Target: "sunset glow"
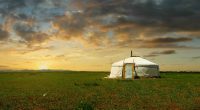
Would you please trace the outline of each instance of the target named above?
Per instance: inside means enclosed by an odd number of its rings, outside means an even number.
[[[160,69],[164,71],[200,71],[200,23],[199,8],[200,2],[188,0],[183,1],[179,3],[179,0],[95,0],[26,0],[8,0],[2,0],[0,7],[0,70],[42,69],[82,70],[89,71],[109,71],[112,63],[130,56],[130,52],[132,49],[134,55],[140,56],[152,61],[160,65]],[[41,64],[41,62],[49,62],[46,64]]]
[[[46,65],[40,65],[38,69],[41,70],[47,70],[48,68],[48,66]]]

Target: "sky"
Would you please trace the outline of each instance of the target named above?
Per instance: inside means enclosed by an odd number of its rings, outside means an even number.
[[[130,56],[130,51],[133,50],[133,54],[147,59],[160,65],[161,71],[200,71],[200,0],[0,0],[0,70],[22,70],[26,69],[30,70],[47,69],[65,70],[88,71],[109,71],[112,63],[121,60]]]

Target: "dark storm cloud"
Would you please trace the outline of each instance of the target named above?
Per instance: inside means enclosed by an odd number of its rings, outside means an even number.
[[[13,13],[12,12],[12,11],[16,11],[14,10],[25,7],[28,5],[37,5],[45,1],[46,0],[1,0],[0,3],[0,12],[6,15],[7,14]]]
[[[0,3],[0,13],[4,15],[10,14],[12,11],[18,8],[24,7],[25,5],[25,1],[27,0],[1,0]]]
[[[66,34],[62,37],[68,38],[66,39],[73,37],[77,37],[83,34],[84,30],[84,26],[85,28],[87,24],[86,25],[86,20],[83,15],[84,14],[78,13],[70,13],[69,11],[69,15],[65,15],[56,17],[53,21],[55,29],[56,28],[58,28],[58,30],[66,32],[64,33]]]
[[[199,13],[200,7],[199,9],[200,2],[197,0],[190,1],[186,0],[162,0],[159,4],[155,2],[157,0],[146,0],[146,2],[143,0],[143,2],[138,0],[131,0],[121,1],[109,0],[103,1],[95,0],[96,5],[86,8],[88,12],[89,15],[100,16],[104,16],[108,14],[112,14],[121,15],[125,16],[124,20],[118,19],[119,22],[128,22],[134,24],[138,24],[144,26],[155,27],[159,26],[166,30],[180,30],[178,31],[185,30],[198,30],[200,29],[200,25],[196,25],[200,22],[199,17],[200,19]]]
[[[19,38],[23,39],[19,42],[24,43],[25,43],[30,46],[33,44],[37,43],[39,43],[37,44],[42,43],[49,39],[49,38],[48,34],[42,32],[41,33],[39,29],[38,31],[36,27],[35,29],[35,27],[28,24],[18,23],[14,25],[14,29],[17,35],[21,37]]]
[[[194,31],[197,30],[199,31],[200,27],[199,22],[200,22],[199,9],[200,4],[199,1],[174,0],[163,0],[158,4],[152,0],[147,0],[147,2],[140,2],[135,0],[135,1],[130,2],[132,1],[122,3],[119,5],[113,6],[113,4],[110,11],[110,6],[108,5],[104,5],[106,6],[99,9],[103,9],[101,11],[102,15],[109,13],[111,13],[116,15],[120,15],[122,16],[118,18],[116,23],[110,25],[115,28],[119,27],[122,31],[122,25],[126,25],[129,24],[129,25],[128,29],[133,31],[135,30],[140,33],[142,32],[147,33],[144,35],[149,37],[153,36],[157,36],[158,33],[164,34],[167,32]],[[125,28],[125,31],[127,31],[127,28]],[[151,28],[150,30],[149,32],[149,28]]]
[[[1,14],[3,18],[7,19],[7,17],[10,17],[15,19],[22,20],[32,19],[34,14],[33,11],[28,9],[28,7],[29,9],[31,5],[32,6],[36,8],[37,5],[45,1],[46,0],[1,0],[0,3],[0,14]],[[25,10],[29,10],[30,12],[28,13],[32,13],[32,15],[30,14],[25,13],[28,11],[18,12],[21,11],[24,9]]]
[[[72,39],[78,40],[85,44],[92,44],[96,46],[101,46],[105,45],[112,46],[133,47],[148,48],[158,48],[156,47],[165,48],[169,47],[172,48],[181,48],[186,46],[181,46],[177,43],[186,42],[191,42],[194,37],[199,37],[200,29],[200,1],[198,0],[56,0],[58,1],[52,0],[0,0],[0,13],[4,19],[10,17],[18,22],[22,21],[39,23],[41,22],[52,23],[55,29],[55,33],[58,39],[59,38],[67,40]],[[40,43],[47,41],[49,39],[48,35],[41,30],[37,30],[35,25],[31,25],[24,26],[14,23],[14,32],[22,38],[27,44]],[[179,34],[179,36],[166,37],[166,34],[173,33],[171,32]],[[179,33],[188,31],[187,33],[181,34]],[[142,39],[138,40],[141,36],[145,37]],[[135,42],[140,43],[140,44],[135,45]]]
[[[121,34],[125,35],[129,37],[129,41],[128,42],[132,41],[136,41],[135,38],[138,38],[142,33],[146,37],[150,38],[153,37],[160,37],[158,38],[153,38],[153,40],[145,40],[142,42],[157,43],[150,47],[185,47],[177,45],[177,43],[182,42],[187,42],[192,41],[193,37],[197,37],[192,35],[192,33],[200,30],[200,24],[199,26],[200,21],[199,10],[200,2],[196,0],[192,1],[182,0],[121,0],[117,1],[111,0],[103,0],[105,1],[99,0],[75,0],[70,2],[74,3],[79,9],[84,10],[84,18],[90,17],[88,19],[93,22],[89,25],[94,25],[101,29],[101,31],[106,32],[110,30],[114,31],[117,36]],[[172,32],[184,32],[185,30],[190,32],[187,37],[179,37],[175,36],[169,37],[162,37],[166,34]],[[127,45],[127,40],[123,42],[117,42],[119,43]],[[105,20],[102,18],[108,18]]]

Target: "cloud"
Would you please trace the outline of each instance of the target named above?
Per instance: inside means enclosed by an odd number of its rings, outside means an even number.
[[[170,28],[177,30],[183,30],[187,29],[188,30],[199,29],[199,26],[195,25],[196,23],[190,20],[192,19],[196,21],[199,21],[195,18],[199,18],[198,13],[196,13],[197,7],[200,3],[196,0],[192,1],[178,0],[163,0],[158,4],[153,0],[142,1],[134,0],[127,0],[125,1],[121,0],[117,1],[113,0],[106,0],[102,1],[96,0],[92,0],[82,1],[79,0],[75,1],[71,1],[77,3],[75,4],[79,4],[78,7],[82,7],[79,9],[84,9],[85,7],[86,13],[86,14],[92,17],[97,16],[105,16],[109,14],[112,14],[125,16],[117,20],[120,22],[128,22],[132,24],[136,24],[147,27],[158,27],[156,26],[162,27],[162,28],[167,30]],[[189,4],[187,7],[184,5]],[[125,20],[121,21],[119,21],[123,19]],[[189,25],[184,25],[187,24]]]
[[[42,46],[35,46],[33,47],[32,47],[28,49],[23,49],[13,50],[16,52],[21,54],[25,54],[34,52],[42,50],[50,50],[54,48],[50,46],[46,47]]]
[[[116,36],[122,34],[129,37],[129,42],[133,41],[137,38],[142,34],[146,37],[163,37],[166,33],[173,32],[191,31],[198,30],[200,26],[197,26],[194,22],[189,19],[197,20],[198,16],[195,9],[196,5],[197,1],[191,2],[183,1],[161,0],[159,3],[154,0],[143,1],[143,2],[137,0],[117,1],[110,0],[102,1],[95,0],[91,1],[83,1],[77,0],[79,1],[71,1],[76,5],[73,5],[80,9],[84,11],[84,18],[88,18],[91,22],[86,25],[92,25],[101,31],[105,33],[111,30],[116,34]],[[162,47],[168,46],[173,47],[181,47],[175,44],[182,42],[187,42],[192,41],[192,38],[188,37],[180,38],[168,37],[166,38],[156,38],[152,40],[148,41],[142,41],[144,42],[153,43],[157,43],[153,47],[157,47],[158,43],[168,43],[161,46]],[[114,42],[119,43],[123,46],[123,44],[127,45],[126,41],[120,40],[123,42]],[[190,8],[184,7],[186,3],[191,4]],[[178,6],[173,4],[174,3],[179,3]],[[194,7],[191,6],[195,5]]]
[[[72,40],[78,41],[87,47],[109,47],[113,46],[126,47],[153,48],[161,47],[162,48],[181,48],[187,46],[178,44],[182,42],[192,42],[192,39],[196,37],[199,38],[200,24],[199,8],[200,4],[198,0],[187,1],[187,0],[113,0],[61,0],[57,1],[53,0],[2,0],[0,3],[0,11],[5,22],[9,17],[15,20],[15,22],[11,23],[16,34],[21,37],[21,41],[29,45],[34,45],[43,43],[50,40],[50,36],[57,36],[55,38],[69,41]],[[51,23],[53,32],[47,34],[48,26],[44,27],[44,23],[50,25]],[[169,37],[165,35],[171,33],[176,33],[177,35]],[[28,24],[21,24],[17,22],[23,22]]]
[[[149,40],[144,40],[144,42],[149,43],[171,43],[184,42],[192,41],[192,38],[188,38],[184,37],[178,38],[167,37],[165,38],[156,38]]]
[[[148,55],[144,55],[144,57],[156,57],[160,55],[150,54]]]
[[[65,55],[61,54],[63,55],[57,55],[56,58],[65,58]]]
[[[1,41],[5,40],[9,38],[9,33],[7,31],[3,30],[0,28],[0,41]]]
[[[196,57],[192,57],[192,59],[200,59],[200,56],[194,56]]]
[[[142,38],[136,39],[138,38],[131,38],[126,35],[127,34],[120,36],[119,37],[120,33],[118,36],[118,40],[116,42],[115,46],[120,47],[125,47],[142,48],[178,48],[193,49],[191,48],[195,49],[199,49],[199,47],[195,47],[182,45],[177,44],[183,42],[188,42],[192,41],[192,38],[181,37],[177,38],[169,37],[162,37],[164,38],[160,37],[160,38],[158,37],[154,38],[156,37],[147,38],[149,37]]]
[[[151,53],[154,54],[165,54],[163,55],[170,54],[175,54],[177,52],[174,50],[164,50],[166,51],[156,52]]]
[[[11,14],[9,13],[18,8],[21,8],[25,6],[25,1],[27,0],[17,0],[19,1],[13,0],[1,0],[0,3],[1,4],[0,8],[0,12],[4,15]]]
[[[153,52],[149,54],[144,56],[145,57],[156,57],[162,55],[166,55],[175,54],[177,52],[174,50],[165,50],[163,51]]]
[[[44,0],[16,0],[18,1],[14,0],[1,0],[0,3],[1,4],[0,7],[0,12],[4,15],[15,14],[12,12],[14,12],[19,9],[24,8],[30,5],[34,6],[38,6],[36,5],[40,4],[44,2]]]
[[[0,64],[0,69],[5,69],[9,68],[9,66],[1,65]]]
[[[28,24],[22,23],[17,23],[14,25],[14,29],[16,33],[21,39],[21,41],[19,42],[27,44],[29,46],[31,46],[35,44],[39,44],[44,42],[48,40],[50,39],[48,38],[50,38],[48,34],[44,33],[39,30],[38,31],[35,27]]]
[[[66,15],[56,17],[53,21],[53,23],[54,29],[58,30],[60,33],[64,33],[65,35],[60,36],[64,38],[66,39],[70,39],[72,37],[78,37],[83,34],[84,30],[85,25],[86,26],[85,22],[86,23],[84,16],[80,13],[73,13],[69,12],[67,13],[66,14]]]
[[[65,14],[66,15],[55,17],[57,18],[52,21],[53,27],[57,32],[56,33],[57,38],[59,38],[67,40],[75,40],[80,42],[81,43],[86,47],[92,46],[96,47],[100,46],[107,45],[109,41],[108,38],[108,32],[104,32],[98,29],[95,23],[96,22],[93,22],[91,18],[84,15],[84,13],[77,11],[70,11]],[[94,25],[96,26],[93,26]]]
[[[18,45],[14,45],[9,47],[4,48],[0,48],[0,50],[4,52],[5,53],[15,55],[15,54],[18,55],[23,55],[35,52],[47,50],[51,50],[55,48],[51,46],[33,46],[28,48],[25,46]]]

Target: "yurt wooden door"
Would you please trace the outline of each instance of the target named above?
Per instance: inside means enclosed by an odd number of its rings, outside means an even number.
[[[123,75],[125,79],[130,79],[130,78],[134,79],[135,69],[134,71],[135,66],[134,68],[135,65],[131,63],[129,64],[125,64],[124,68],[125,72],[124,70],[124,75]]]

